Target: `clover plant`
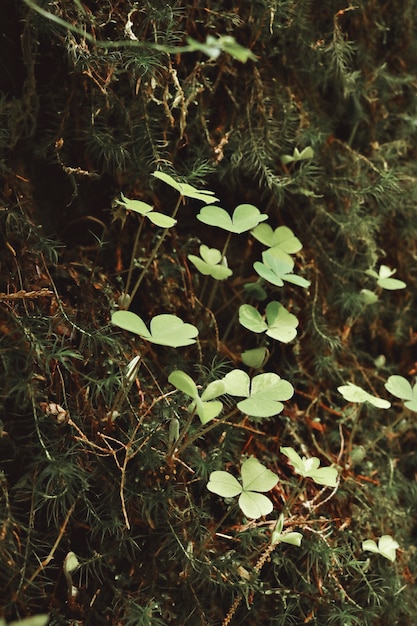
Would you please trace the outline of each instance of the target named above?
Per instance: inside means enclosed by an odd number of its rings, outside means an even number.
[[[198,220],[205,224],[218,227],[231,233],[240,234],[251,230],[261,222],[268,219],[268,215],[261,213],[258,208],[250,204],[241,204],[236,207],[231,217],[225,209],[215,205],[204,206],[197,215]]]
[[[281,156],[281,163],[285,165],[291,163],[313,158],[314,157],[314,153],[313,149],[309,146],[308,146],[301,151],[301,152],[295,147],[292,155],[285,154]]]
[[[275,526],[271,536],[271,544],[286,543],[300,547],[303,536],[301,532],[283,532],[284,522],[284,516],[285,515],[281,514],[278,519]]]
[[[384,399],[372,395],[368,392],[360,387],[348,381],[347,385],[338,386],[338,390],[344,398],[346,400],[350,402],[361,403],[367,402],[378,408],[385,409],[390,408],[391,404],[390,402]]]
[[[239,309],[239,321],[241,325],[255,333],[263,333],[272,338],[284,343],[288,343],[296,337],[297,333],[296,329],[299,323],[297,317],[288,311],[278,301],[271,301],[266,307],[265,318],[261,315],[257,309],[251,305],[247,304],[241,305]]]
[[[368,539],[362,542],[362,549],[365,551],[370,551],[374,553],[379,554],[392,562],[396,559],[396,551],[399,547],[399,544],[389,535],[383,535],[378,539],[378,544],[373,540]]]
[[[180,197],[185,198],[196,199],[206,203],[218,201],[219,199],[215,197],[214,192],[207,190],[199,190],[193,186],[187,183],[182,183],[176,180],[170,175],[164,172],[156,171],[152,175],[156,178],[164,182],[177,191],[180,195]]]
[[[287,260],[292,260],[290,254],[294,254],[298,252],[302,249],[302,242],[296,237],[291,229],[285,226],[279,226],[274,231],[269,224],[261,223],[252,230],[251,233],[256,239],[269,248],[280,250]]]
[[[409,410],[417,412],[417,383],[412,387],[407,379],[398,375],[391,375],[385,384],[385,388],[393,395],[405,401],[404,404]]]
[[[256,272],[264,279],[277,286],[283,286],[285,280],[286,281],[302,287],[308,287],[311,283],[302,277],[292,273],[294,266],[294,262],[288,255],[277,248],[270,248],[262,253],[262,262],[256,261],[253,265]]]
[[[162,213],[154,211],[153,207],[147,203],[142,201],[130,199],[125,196],[121,193],[122,200],[116,200],[117,204],[123,206],[126,210],[135,212],[143,217],[147,217],[154,225],[164,228],[170,228],[176,224],[177,220]]]
[[[269,352],[267,348],[263,346],[260,347],[246,350],[241,353],[241,358],[243,363],[249,367],[256,369],[260,369],[266,362],[268,360]]]
[[[195,255],[189,254],[188,258],[203,275],[209,275],[216,280],[224,280],[232,275],[232,270],[228,268],[226,257],[218,250],[214,248],[210,248],[204,244],[200,246],[200,252],[201,258]]]
[[[281,447],[280,450],[290,461],[296,473],[305,478],[311,478],[315,483],[329,487],[335,487],[337,483],[338,470],[334,467],[319,467],[321,461],[316,457],[312,457],[308,458],[304,457],[301,458],[297,452],[291,447]]]
[[[272,490],[278,482],[278,476],[264,466],[256,458],[252,457],[242,462],[241,471],[242,484],[232,475],[225,471],[215,471],[211,473],[207,487],[208,490],[225,498],[232,498],[239,495],[238,504],[243,513],[248,518],[255,519],[267,515],[273,511],[273,505],[270,499],[262,493]]]
[[[389,290],[397,290],[406,288],[406,283],[398,279],[390,278],[396,273],[396,269],[392,269],[385,265],[381,265],[378,272],[372,269],[368,269],[365,273],[370,276],[376,279],[378,286],[384,289]]]
[[[190,397],[193,401],[187,409],[191,412],[196,412],[199,417],[202,424],[207,423],[219,415],[223,408],[222,402],[213,399],[224,393],[224,385],[219,381],[214,381],[203,393],[200,398],[197,386],[191,377],[181,370],[175,370],[170,375],[168,379],[171,384],[186,395]]]
[[[288,381],[281,379],[279,375],[274,373],[267,373],[259,374],[251,380],[248,374],[242,370],[238,369],[234,369],[225,376],[222,381],[225,393],[234,396],[242,396],[246,399],[237,403],[238,409],[249,416],[262,418],[271,417],[278,414],[283,410],[284,406],[282,402],[292,397],[294,392],[294,387]]]
[[[169,314],[161,314],[153,317],[150,323],[150,331],[138,315],[129,311],[117,311],[112,314],[111,320],[112,324],[136,334],[152,343],[173,348],[187,346],[195,343],[198,335],[198,329],[191,324],[183,322],[180,318],[175,315]]]

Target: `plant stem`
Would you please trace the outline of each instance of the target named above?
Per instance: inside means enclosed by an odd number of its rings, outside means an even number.
[[[130,295],[132,301],[142,281],[148,269],[155,258],[159,249],[160,248],[170,229],[171,228],[165,228],[158,242],[154,248],[137,281]],[[180,206],[184,196],[180,195],[171,217],[175,218]]]
[[[216,280],[215,280],[208,300],[207,307],[209,309],[211,309],[218,287],[220,281]],[[225,243],[222,251],[220,263],[221,263],[226,253],[231,237],[232,233],[230,232],[229,232]]]
[[[144,221],[144,216],[142,216],[136,235],[133,247],[127,279],[125,289],[125,293],[129,295],[129,289],[131,281],[133,269],[137,251],[139,239],[142,229]]]

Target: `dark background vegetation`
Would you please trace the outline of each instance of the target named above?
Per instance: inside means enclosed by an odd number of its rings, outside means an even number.
[[[388,412],[365,406],[348,448],[353,421],[336,387],[349,381],[386,398],[384,383],[391,373],[412,379],[417,371],[416,336],[417,260],[416,161],[417,117],[417,2],[360,0],[353,5],[337,0],[244,0],[228,1],[36,0],[46,17],[23,0],[2,0],[0,24],[0,608],[7,621],[47,612],[53,625],[226,624],[234,599],[244,597],[230,620],[237,624],[415,624],[417,464],[416,417],[395,401]],[[240,363],[241,351],[255,346],[257,338],[232,321],[248,296],[242,285],[254,279],[253,263],[262,249],[249,234],[237,236],[227,253],[234,277],[221,286],[213,306],[220,342],[216,342],[212,318],[195,300],[202,283],[186,257],[202,242],[221,249],[226,237],[194,219],[201,204],[193,200],[180,209],[178,224],[164,244],[130,308],[147,319],[161,312],[174,313],[200,327],[201,350],[151,347],[109,325],[127,274],[136,225],[134,215],[121,218],[113,202],[121,194],[152,203],[156,209],[170,215],[177,195],[150,176],[157,168],[216,194],[225,210],[247,201],[268,214],[271,226],[288,225],[303,243],[296,270],[312,282],[308,291],[295,287],[268,291],[300,318],[298,338],[287,346],[270,344],[271,357],[265,368],[292,382],[297,391],[281,416],[252,425],[245,421],[221,426],[192,444],[175,463],[169,455],[169,424],[184,404],[178,393],[166,402],[169,372],[180,367],[203,384]],[[291,523],[305,534],[301,548],[280,545],[259,574],[253,569],[268,542],[270,525],[245,525],[236,509],[218,526],[228,506],[205,489],[210,472],[219,468],[236,472],[244,455],[254,455],[279,475],[283,486],[274,494],[277,517],[290,490],[291,473],[278,451],[282,444],[340,465],[342,481],[336,496],[311,513],[298,500],[291,511]],[[184,46],[187,35],[202,43],[209,36],[231,35],[258,58],[243,64],[225,53],[213,60],[199,52],[169,54],[152,46],[120,45],[128,20],[138,41],[170,48]],[[359,292],[375,284],[364,272],[383,263],[395,269],[406,290],[381,293],[378,303],[365,308]],[[366,570],[360,542],[389,533],[401,544],[395,564],[373,555]],[[116,421],[109,418],[127,363],[139,350],[144,355],[140,373]],[[145,263],[158,237],[158,228],[144,227],[137,262]],[[62,566],[69,551],[81,562],[72,582],[79,592],[73,599]],[[315,158],[284,166],[279,157],[311,145]],[[304,498],[313,498],[318,487],[308,486]]]

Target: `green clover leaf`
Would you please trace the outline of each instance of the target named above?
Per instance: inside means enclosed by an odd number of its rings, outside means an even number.
[[[401,376],[394,375],[390,376],[385,384],[385,388],[393,395],[405,401],[404,404],[408,409],[417,412],[417,384],[412,387],[408,380]]]
[[[117,203],[126,209],[137,213],[142,216],[146,216],[149,220],[157,226],[164,228],[169,228],[173,226],[177,223],[177,220],[158,212],[154,211],[152,206],[142,201],[129,199],[121,193],[122,201],[117,200]]]
[[[227,472],[223,471],[215,471],[211,473],[207,487],[208,490],[222,497],[227,498],[239,496],[238,504],[244,514],[247,518],[256,519],[272,512],[273,508],[273,504],[268,497],[262,494],[272,489],[278,483],[278,476],[264,466],[255,458],[251,457],[243,462],[241,467],[242,485],[237,479]]]
[[[373,540],[366,540],[362,542],[362,549],[376,553],[386,558],[392,562],[396,559],[396,551],[399,547],[399,544],[389,535],[383,535],[378,539],[378,544]]]
[[[242,370],[236,369],[228,373],[222,380],[224,387],[224,393],[234,396],[242,396],[247,398],[237,403],[239,410],[251,417],[271,417],[278,414],[283,410],[284,406],[281,401],[285,401],[292,397],[294,390],[293,386],[287,381],[280,378],[276,373],[266,373],[257,375],[251,380],[246,372]]]
[[[287,154],[281,156],[281,163],[286,164],[303,160],[310,159],[314,157],[314,151],[309,145],[300,152],[298,148],[294,148],[292,156]]]
[[[347,385],[338,386],[338,390],[346,401],[353,402],[361,403],[368,402],[377,408],[386,409],[390,408],[391,404],[390,402],[381,398],[372,395],[365,390],[358,386],[348,381]]]
[[[228,269],[226,257],[222,257],[221,252],[217,249],[208,247],[204,244],[200,246],[200,252],[201,258],[191,254],[187,257],[203,275],[209,275],[218,280],[224,280],[232,275],[232,270]]]
[[[211,35],[207,35],[205,43],[201,43],[188,36],[187,38],[188,50],[200,51],[213,59],[217,59],[223,51],[242,63],[246,63],[248,59],[256,61],[257,57],[248,49],[237,43],[233,36],[225,35],[216,38]]]
[[[335,487],[337,484],[337,478],[338,472],[336,468],[332,467],[327,467],[319,468],[320,460],[316,457],[312,457],[308,458],[304,457],[301,458],[295,450],[291,447],[281,447],[280,450],[290,461],[295,471],[304,478],[310,478],[318,484],[330,487]]]
[[[300,532],[287,532],[283,533],[284,520],[284,516],[285,515],[281,514],[277,521],[277,522],[271,536],[271,544],[274,545],[280,543],[286,543],[300,547],[303,536]]]
[[[154,344],[172,347],[181,347],[190,345],[196,342],[195,338],[198,334],[198,329],[191,324],[183,322],[179,317],[169,314],[163,314],[155,316],[150,323],[150,329],[149,331],[142,319],[136,314],[130,311],[123,311],[119,310],[112,314],[111,322],[118,327],[136,334]]]
[[[170,175],[166,173],[158,171],[154,171],[152,175],[158,179],[164,182],[176,190],[181,196],[199,200],[207,204],[213,202],[220,200],[214,196],[214,192],[207,190],[202,191],[197,189],[188,183],[181,183],[177,181]]]
[[[381,265],[378,273],[374,270],[370,269],[366,270],[366,274],[377,279],[377,285],[384,289],[389,290],[396,290],[403,289],[407,286],[406,283],[400,280],[391,278],[391,276],[396,273],[396,269],[392,269],[385,265]]]
[[[250,204],[241,204],[236,207],[232,216],[224,209],[215,205],[204,206],[197,215],[197,219],[205,224],[218,227],[229,232],[239,234],[250,230],[269,217],[265,214],[261,214],[258,208]]]
[[[245,304],[240,306],[239,311],[239,322],[246,328],[256,333],[265,332],[267,336],[287,344],[296,337],[297,333],[298,320],[295,315],[289,313],[278,301],[271,301],[266,308],[266,319],[263,318],[256,308],[251,305]]]
[[[253,264],[255,271],[263,278],[269,282],[277,286],[283,286],[284,280],[302,287],[308,287],[311,283],[303,278],[292,273],[294,262],[291,257],[277,248],[270,248],[262,253],[263,262],[257,261]]]
[[[168,378],[168,381],[179,390],[192,399],[193,401],[189,408],[191,412],[195,410],[202,424],[206,424],[219,415],[223,408],[223,404],[218,400],[211,400],[224,392],[223,385],[220,384],[220,381],[214,381],[209,392],[204,397],[204,392],[200,398],[196,384],[190,376],[181,370],[174,370]],[[216,392],[214,390],[216,386]],[[210,388],[208,387],[206,391]]]
[[[274,231],[269,224],[263,223],[255,227],[251,232],[254,237],[269,248],[275,249],[279,249],[287,259],[291,259],[290,255],[298,252],[302,249],[302,245],[299,239],[296,237],[291,229],[285,226],[279,226]]]

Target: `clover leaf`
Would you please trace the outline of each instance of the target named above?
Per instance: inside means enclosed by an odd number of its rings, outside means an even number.
[[[321,461],[316,457],[312,457],[308,458],[304,457],[301,458],[295,450],[291,447],[281,447],[280,450],[283,454],[287,456],[296,472],[304,478],[310,478],[318,484],[330,487],[335,487],[337,483],[337,478],[338,472],[336,468],[332,467],[319,467]]]
[[[127,210],[134,211],[142,216],[146,216],[149,220],[157,226],[164,228],[169,228],[174,226],[178,221],[164,214],[154,211],[152,206],[142,201],[129,199],[121,193],[122,201],[117,200],[117,203],[122,206]]]
[[[232,216],[224,209],[215,205],[204,206],[197,215],[197,219],[205,224],[218,227],[231,233],[240,234],[252,229],[260,223],[269,217],[265,214],[261,214],[258,208],[250,204],[241,204],[236,207]]]
[[[284,516],[285,515],[281,514],[277,521],[271,536],[271,544],[286,543],[300,547],[303,536],[300,532],[283,532],[284,520]]]
[[[263,278],[269,282],[277,286],[281,286],[284,284],[284,280],[302,287],[308,287],[311,283],[304,278],[292,273],[294,262],[286,253],[278,249],[270,248],[262,253],[263,262],[256,261],[253,266],[256,272]]]
[[[287,343],[296,337],[297,333],[298,320],[295,315],[289,313],[278,301],[271,301],[266,308],[266,319],[263,318],[256,308],[251,305],[245,304],[240,306],[239,311],[239,322],[246,328],[256,333],[265,332],[267,336],[282,342]]]
[[[293,386],[288,382],[275,373],[267,373],[259,374],[251,380],[246,372],[239,369],[235,369],[228,373],[222,380],[224,387],[224,393],[234,396],[242,396],[247,398],[237,403],[239,410],[251,417],[271,417],[278,414],[283,410],[284,406],[281,401],[287,400],[293,396],[294,390]]]
[[[200,252],[201,258],[195,255],[189,254],[188,258],[203,275],[209,275],[218,280],[224,280],[232,275],[232,270],[228,269],[226,257],[222,257],[222,253],[217,249],[208,247],[204,244],[200,246]]]
[[[136,334],[154,344],[172,347],[179,347],[186,346],[196,343],[195,337],[198,335],[198,329],[191,324],[183,322],[180,318],[175,315],[169,314],[163,314],[153,317],[150,323],[150,331],[141,318],[136,314],[130,311],[120,311],[113,312],[111,320],[112,324]]]
[[[376,553],[386,558],[392,562],[396,559],[396,551],[399,547],[399,544],[389,535],[383,535],[378,539],[378,544],[373,540],[366,540],[362,542],[362,549]]]
[[[417,384],[412,387],[408,380],[401,376],[393,375],[390,376],[385,384],[385,388],[393,395],[403,400],[407,400],[403,404],[409,409],[417,412]]]
[[[215,393],[213,384],[210,391],[204,397],[204,392],[200,398],[196,384],[190,376],[181,370],[174,370],[168,378],[168,381],[175,387],[193,400],[192,404],[188,407],[189,412],[195,411],[199,417],[202,424],[206,424],[219,415],[223,408],[222,402],[210,399],[224,393],[223,385],[218,385],[219,381],[212,381],[217,384]],[[209,401],[204,400],[209,395]]]
[[[390,408],[391,404],[390,402],[381,398],[372,395],[365,390],[358,386],[348,381],[347,385],[338,386],[338,390],[346,401],[353,402],[361,403],[368,402],[377,408],[386,409]]]
[[[372,269],[368,269],[365,273],[370,276],[377,279],[377,285],[384,289],[389,290],[396,290],[403,289],[407,286],[405,282],[390,277],[396,273],[396,269],[392,269],[385,265],[381,265],[378,273]]]
[[[273,509],[273,505],[271,501],[268,497],[263,495],[263,493],[271,490],[278,482],[278,476],[264,466],[256,458],[252,457],[243,462],[241,469],[242,484],[233,476],[225,471],[215,471],[211,473],[207,487],[208,490],[225,498],[230,498],[239,495],[238,504],[245,516],[252,519],[257,519],[262,516],[271,513]]]
[[[177,181],[170,175],[166,173],[158,171],[153,172],[153,176],[169,185],[177,191],[181,196],[199,200],[207,204],[211,202],[220,200],[214,196],[214,192],[207,190],[199,190],[187,183],[181,183]]]
[[[293,162],[297,162],[301,160],[310,159],[314,157],[314,151],[309,145],[300,152],[298,148],[294,148],[292,155],[285,154],[281,156],[281,163],[288,164]]]
[[[217,59],[223,51],[244,64],[249,59],[256,60],[256,56],[248,49],[237,43],[233,36],[225,35],[216,38],[211,35],[207,35],[205,43],[198,42],[190,37],[187,37],[188,50],[196,51],[200,51],[213,59]]]
[[[287,259],[292,259],[289,255],[298,252],[302,249],[302,245],[299,239],[296,237],[291,229],[285,226],[279,226],[274,231],[269,224],[263,223],[255,227],[251,232],[254,237],[269,248],[278,249],[284,254]]]
[[[241,353],[242,362],[249,367],[256,369],[260,369],[264,365],[267,360],[269,355],[269,350],[265,347],[260,347],[256,348],[250,349]]]

